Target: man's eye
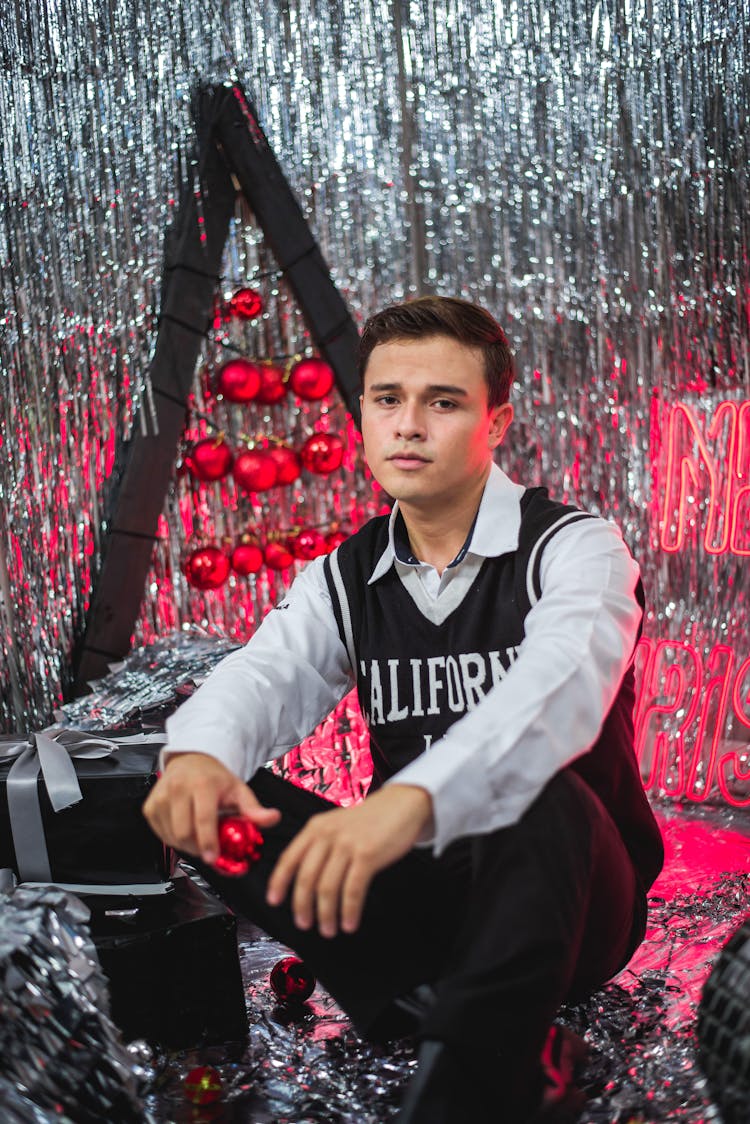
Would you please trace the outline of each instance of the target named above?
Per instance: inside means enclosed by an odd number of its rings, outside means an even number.
[[[396,396],[390,395],[381,395],[377,397],[376,402],[385,405],[391,405],[397,402]]]
[[[449,410],[455,408],[456,404],[454,401],[446,399],[438,399],[435,404],[442,409],[447,409]]]

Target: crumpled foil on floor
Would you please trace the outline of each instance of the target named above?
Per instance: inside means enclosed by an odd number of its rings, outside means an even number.
[[[0,1090],[0,1118],[4,1122],[74,1121],[78,1124],[97,1124],[103,1120],[127,1124],[145,1119],[139,1093],[146,1072],[134,1063],[108,1013],[107,987],[86,924],[90,911],[77,899],[55,888],[20,888],[0,895]]]

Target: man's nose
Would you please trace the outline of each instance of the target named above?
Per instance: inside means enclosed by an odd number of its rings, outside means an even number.
[[[422,410],[418,404],[404,403],[398,413],[397,420],[397,436],[404,440],[414,440],[424,438],[426,432]]]

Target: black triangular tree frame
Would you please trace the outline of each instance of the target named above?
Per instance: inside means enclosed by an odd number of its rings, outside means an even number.
[[[359,392],[356,359],[359,331],[330,276],[329,269],[259,123],[257,113],[239,84],[201,86],[194,103],[198,152],[193,181],[184,189],[177,218],[167,234],[159,327],[150,372],[156,426],[146,436],[137,425],[133,437],[119,450],[104,529],[101,568],[93,590],[84,634],[75,656],[74,693],[81,694],[91,680],[105,675],[111,663],[126,656],[142,598],[157,531],[175,459],[201,345],[211,324],[223,252],[238,191],[244,196],[299,305],[313,341],[335,373],[337,386],[350,413],[359,426]]]

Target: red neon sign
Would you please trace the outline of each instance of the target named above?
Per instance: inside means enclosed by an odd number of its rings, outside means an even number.
[[[704,425],[689,405],[678,402],[669,407],[666,423],[666,465],[663,486],[656,489],[662,513],[659,522],[659,541],[663,550],[670,553],[680,550],[688,538],[699,532],[697,502],[701,494],[706,497],[706,511],[702,539],[706,553],[713,555],[723,554],[750,555],[750,401],[724,401],[718,404],[708,425]]]
[[[746,787],[750,779],[750,741],[744,749],[721,749],[729,717],[750,731],[750,656],[739,662],[735,652],[728,645],[718,644],[710,652],[704,663],[697,649],[685,642],[642,638],[637,651],[640,684],[635,715],[635,743],[645,789],[654,788],[683,799],[701,803],[716,786],[726,801],[736,807],[750,807],[750,795],[739,796],[736,789]]]

